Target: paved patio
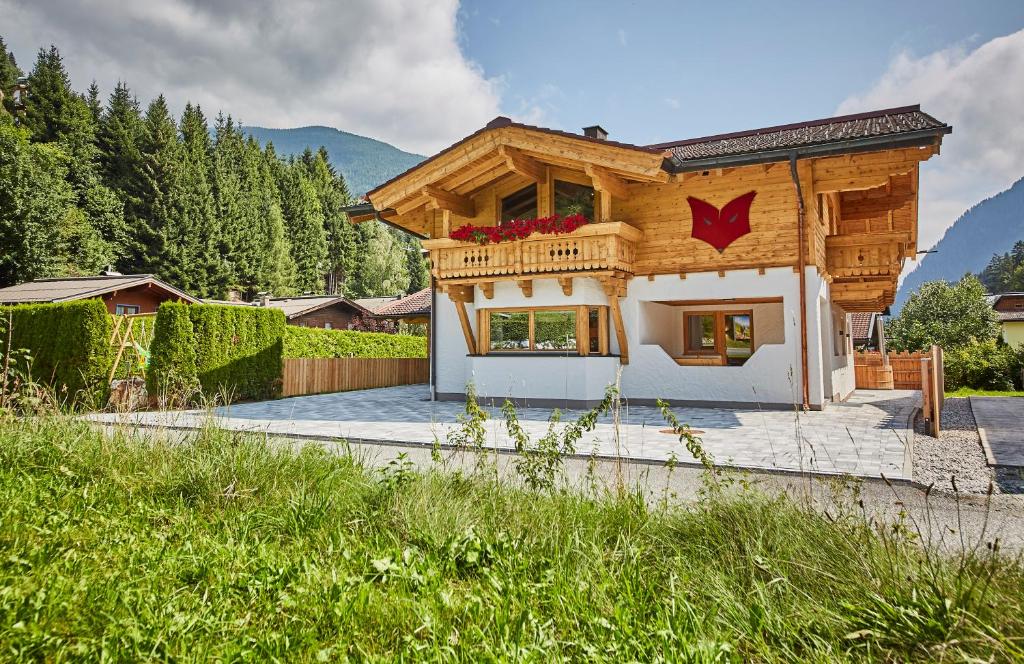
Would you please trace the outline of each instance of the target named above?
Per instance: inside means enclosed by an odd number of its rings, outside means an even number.
[[[990,466],[1012,468],[1024,468],[1024,398],[1016,397],[985,397],[971,396],[970,403]]]
[[[678,418],[695,429],[717,464],[747,468],[846,474],[872,477],[911,478],[909,447],[912,435],[910,418],[920,398],[916,391],[857,391],[847,402],[830,406],[826,411],[803,413],[750,409],[673,408]],[[194,429],[214,418],[219,426],[231,430],[356,441],[432,445],[436,439],[443,444],[465,405],[455,402],[430,402],[424,384],[238,404],[217,409],[92,415],[91,419],[106,423]],[[611,417],[603,417],[594,431],[586,435],[576,450],[580,454],[666,462],[673,454],[681,463],[692,460],[675,435],[662,432],[668,428],[657,408],[632,406],[623,401],[619,441],[616,445]],[[487,423],[488,445],[500,449],[513,448],[498,407],[485,407],[491,418]],[[550,409],[519,408],[520,424],[535,440],[546,432]],[[563,421],[577,418],[581,411],[565,411]]]

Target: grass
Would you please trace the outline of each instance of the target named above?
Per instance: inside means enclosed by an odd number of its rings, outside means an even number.
[[[962,387],[955,390],[945,392],[946,397],[988,396],[1013,397],[1024,397],[1024,391],[1014,390],[1007,391],[1005,390],[988,390],[965,387]]]
[[[650,507],[636,494],[533,493],[493,479],[438,471],[418,473],[401,461],[377,472],[314,447],[292,452],[237,433],[208,430],[177,446],[101,435],[79,423],[52,417],[20,421],[0,416],[0,659],[15,661],[109,660],[446,661],[917,661],[1012,660],[1024,657],[1024,572],[1018,562],[989,551],[946,558],[922,549],[902,527],[877,532],[855,513],[824,517],[784,498],[713,490],[692,508]]]

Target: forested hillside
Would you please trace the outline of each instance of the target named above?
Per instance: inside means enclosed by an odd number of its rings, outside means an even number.
[[[0,115],[0,287],[40,277],[95,274],[109,265],[124,273],[150,272],[197,296],[222,297],[232,288],[250,296],[263,290],[279,295],[324,291],[359,296],[390,295],[424,287],[428,276],[414,240],[377,222],[352,226],[341,209],[353,199],[343,175],[336,170],[327,149],[307,149],[283,159],[271,142],[262,147],[227,115],[218,111],[211,133],[204,110],[187,102],[179,119],[171,115],[168,101],[161,94],[143,106],[126,84],[119,84],[104,100],[95,83],[83,94],[73,90],[58,48],[41,49],[28,74],[28,91],[16,108],[11,90],[24,73],[0,37],[0,87],[6,95]]]
[[[898,310],[911,292],[916,291],[923,283],[940,279],[956,283],[967,273],[981,273],[994,255],[1009,252],[1016,242],[1024,239],[1024,179],[1020,179],[1007,190],[977,204],[968,210],[948,229],[940,240],[933,248],[936,253],[925,255],[918,266],[904,280],[897,295],[894,310]]]
[[[264,145],[271,141],[280,155],[300,155],[307,149],[315,149],[321,146],[326,148],[330,156],[330,163],[345,179],[352,194],[358,197],[380,184],[412,167],[423,160],[423,156],[402,151],[387,143],[323,126],[316,126],[286,129],[275,129],[245,126],[243,130]]]

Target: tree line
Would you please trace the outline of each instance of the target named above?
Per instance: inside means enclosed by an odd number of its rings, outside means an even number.
[[[250,298],[260,291],[281,295],[328,293],[358,297],[390,295],[418,290],[428,285],[427,270],[414,238],[376,222],[351,225],[342,209],[353,201],[343,176],[332,167],[326,149],[309,150],[297,157],[280,157],[270,142],[264,148],[228,115],[218,113],[211,128],[201,107],[187,102],[180,118],[174,118],[162,93],[143,108],[126,83],[119,82],[103,104],[95,81],[84,94],[73,90],[58,48],[41,49],[27,77],[28,90],[17,108],[11,92],[24,73],[0,36],[0,89],[5,96],[0,114],[0,287],[43,277],[93,275],[109,266],[123,273],[151,273],[199,297],[220,298],[235,289]]]

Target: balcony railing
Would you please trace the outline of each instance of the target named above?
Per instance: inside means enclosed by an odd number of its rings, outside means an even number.
[[[632,273],[637,241],[643,236],[641,231],[622,222],[605,222],[586,225],[567,235],[534,235],[525,239],[484,245],[447,239],[425,240],[422,245],[429,250],[433,275],[439,279],[458,279],[478,277],[507,276],[568,272],[617,270]]]

